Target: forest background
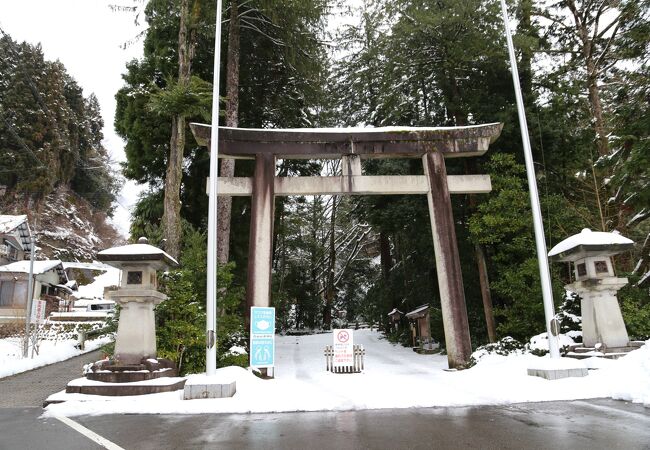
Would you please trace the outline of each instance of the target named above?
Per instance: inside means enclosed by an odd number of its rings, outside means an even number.
[[[545,328],[520,135],[498,1],[366,0],[352,10],[328,0],[233,0],[224,2],[221,65],[223,123],[229,126],[268,128],[366,126],[459,126],[503,121],[504,131],[485,156],[469,162],[447,160],[449,174],[490,173],[493,193],[452,197],[473,346],[508,336],[524,341]],[[631,280],[619,297],[630,337],[650,337],[650,153],[648,1],[544,1],[520,0],[509,4],[529,125],[548,247],[584,228],[620,232],[637,243],[635,250],[616,258],[616,273]],[[210,122],[214,41],[214,1],[199,0],[152,0],[118,8],[114,13],[131,14],[147,21],[143,57],[127,64],[123,88],[117,93],[116,130],[126,140],[124,176],[149,186],[135,208],[131,237],[145,235],[182,260],[182,268],[167,278],[169,298],[157,311],[163,350],[189,369],[199,369],[204,338],[206,179],[209,169],[209,152],[195,143],[188,122]],[[432,308],[432,336],[444,340],[426,198],[413,196],[351,197],[276,197],[272,297],[281,330],[327,328],[364,321],[387,328],[387,313],[394,308],[406,312],[426,303]],[[6,82],[0,85],[4,122],[0,122],[0,178],[11,189],[38,197],[64,180],[105,211],[117,189],[109,170],[89,177],[76,175],[75,160],[86,167],[102,157],[99,143],[82,134],[53,153],[51,142],[63,142],[60,125],[48,135],[37,131],[38,120],[17,120],[15,111],[44,110],[56,116],[61,102],[42,108],[51,85],[24,84],[20,95]],[[226,362],[230,345],[243,341],[243,287],[246,279],[250,198],[237,198],[220,204],[221,320],[220,357]],[[13,135],[41,138],[26,145],[61,162],[59,172],[30,170],[20,176],[11,175],[17,163],[30,157]],[[368,160],[362,166],[366,174],[422,174],[421,160]],[[278,175],[336,174],[337,161],[282,161],[277,162]],[[561,288],[572,277],[566,265],[552,264],[555,302],[567,313],[575,312],[576,301]],[[74,80],[63,79],[64,95],[78,117],[88,117],[84,131],[96,124],[93,101],[74,95]],[[222,163],[221,175],[251,176],[253,166],[244,161]],[[15,66],[3,65],[0,70],[33,77],[18,56]],[[333,12],[355,18],[332,27]],[[14,51],[17,44],[3,36],[3,51]],[[409,341],[405,326],[391,338]],[[34,99],[37,108],[24,108],[24,98]],[[39,53],[22,43],[23,53]],[[67,125],[66,137],[76,128]],[[567,319],[564,327],[577,326]]]

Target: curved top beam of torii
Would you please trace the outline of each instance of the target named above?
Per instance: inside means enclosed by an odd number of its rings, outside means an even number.
[[[392,127],[370,128],[327,128],[305,129],[258,129],[219,127],[219,157],[245,159],[252,159],[256,154],[270,153],[278,158],[293,159],[337,159],[344,155],[358,155],[363,158],[399,158],[420,157],[427,152],[442,152],[446,158],[479,156],[484,154],[488,148],[499,136],[503,126],[502,122],[489,124],[458,127]],[[192,123],[190,125],[198,144],[210,147],[211,125]]]

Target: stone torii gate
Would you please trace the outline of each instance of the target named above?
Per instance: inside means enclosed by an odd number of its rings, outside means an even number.
[[[482,156],[500,134],[503,125],[499,123],[462,127],[418,128],[410,127],[322,129],[251,129],[219,127],[219,157],[255,160],[255,177],[218,178],[218,196],[252,196],[247,292],[247,306],[270,306],[270,299],[274,208],[274,196],[303,195],[356,195],[427,194],[428,200],[446,344],[450,368],[461,367],[468,362],[471,354],[471,344],[460,262],[451,204],[450,194],[488,193],[491,189],[490,175],[447,175],[444,158]],[[338,159],[342,159],[342,176],[275,177],[276,159]],[[422,158],[425,175],[405,176],[363,176],[360,158]],[[210,148],[210,125],[190,124],[197,143]]]

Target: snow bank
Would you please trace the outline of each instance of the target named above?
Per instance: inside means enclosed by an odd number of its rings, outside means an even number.
[[[237,380],[237,393],[232,398],[216,399],[182,400],[182,391],[131,397],[106,397],[60,394],[67,402],[48,406],[45,415],[94,415],[116,413],[197,414],[202,413],[245,413],[332,410],[336,411],[366,409],[483,405],[611,397],[648,404],[650,392],[650,352],[646,346],[617,361],[610,361],[598,370],[592,370],[587,377],[556,380],[551,381],[527,375],[527,368],[551,360],[528,354],[501,355],[493,354],[485,355],[473,369],[447,373],[447,357],[442,355],[420,355],[407,348],[390,344],[376,332],[360,330],[354,334],[355,344],[363,344],[366,350],[365,371],[359,374],[333,374],[325,370],[324,346],[331,343],[332,333],[303,336],[279,336],[276,341],[276,360],[275,380],[262,380],[243,368],[229,367],[217,369],[217,376]]]
[[[610,379],[617,382],[612,386],[611,395],[612,398],[644,404],[646,407],[650,407],[650,340],[648,340],[644,346],[617,361],[602,372],[610,375]]]
[[[82,351],[76,348],[77,340],[73,339],[56,341],[52,340],[45,340],[41,342],[39,353],[32,358],[22,359],[22,340],[19,338],[12,338],[0,339],[0,378],[9,376],[68,359],[95,350],[109,342],[110,338],[105,337],[92,340],[86,341],[86,349]]]

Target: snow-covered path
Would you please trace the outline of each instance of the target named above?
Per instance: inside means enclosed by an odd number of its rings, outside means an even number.
[[[79,342],[75,339],[53,340],[42,340],[40,343],[39,353],[29,358],[22,358],[22,339],[16,337],[0,339],[0,379],[27,371],[59,362],[93,351],[110,342],[110,338],[105,336],[92,340],[86,341],[86,346],[85,350],[79,350],[76,346]]]
[[[359,374],[333,374],[325,370],[324,346],[332,342],[332,333],[303,336],[280,336],[276,338],[276,363],[275,380],[261,380],[242,368],[230,367],[218,369],[216,376],[237,381],[237,393],[233,398],[183,401],[181,391],[137,397],[109,398],[65,393],[66,403],[49,405],[48,414],[75,415],[117,413],[233,413],[364,409],[503,404],[525,402],[613,397],[650,405],[650,349],[648,345],[617,361],[598,360],[599,370],[592,370],[587,377],[551,381],[527,375],[527,367],[540,360],[533,355],[488,356],[472,369],[456,372],[447,372],[447,356],[433,355],[419,355],[406,348],[388,343],[376,332],[361,330],[354,333],[354,342],[366,347],[365,370]]]
[[[101,351],[97,350],[88,353],[73,357],[69,359],[12,376],[0,379],[0,390],[2,394],[0,398],[0,408],[33,407],[42,407],[44,400],[56,390],[64,389],[70,379],[80,376],[83,365],[101,358]]]

